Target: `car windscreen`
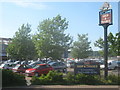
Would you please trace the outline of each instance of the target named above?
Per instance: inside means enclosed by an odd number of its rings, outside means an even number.
[[[15,64],[8,64],[9,67],[15,67],[17,65]]]
[[[119,61],[117,63],[120,67],[120,61]]]
[[[16,69],[17,69],[21,66],[19,65],[17,65],[13,68]]]
[[[49,65],[52,65],[56,63],[57,62],[53,62],[49,63]]]
[[[32,68],[35,69],[36,69],[40,67],[40,65],[37,65]]]

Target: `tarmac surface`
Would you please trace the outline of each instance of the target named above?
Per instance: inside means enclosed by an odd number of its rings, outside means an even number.
[[[16,87],[10,87],[2,88],[2,90],[120,90],[120,86],[114,85],[30,85],[32,86],[28,86]]]

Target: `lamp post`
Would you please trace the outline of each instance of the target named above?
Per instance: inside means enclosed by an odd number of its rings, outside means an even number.
[[[105,2],[101,8],[100,10],[101,10],[99,13],[99,25],[102,26],[103,26],[104,30],[104,59],[105,67],[104,71],[105,69],[104,73],[104,77],[105,79],[108,75],[108,62],[107,64],[108,58],[108,47],[107,34],[107,29],[109,25],[112,25],[112,12],[111,5],[107,2]]]

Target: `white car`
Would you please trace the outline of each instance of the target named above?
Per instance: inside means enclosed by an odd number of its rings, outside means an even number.
[[[66,65],[68,66],[66,67],[73,68],[74,67],[75,61],[71,60],[68,60]]]
[[[108,69],[116,69],[120,68],[120,61],[114,61],[116,60],[109,62],[108,65]]]
[[[116,69],[120,68],[120,61],[110,60],[108,60],[108,67],[109,71],[111,69]],[[100,69],[104,69],[105,67],[105,65],[103,63],[101,66],[100,64]]]
[[[10,63],[5,63],[7,64],[2,64],[0,65],[0,69],[11,69],[16,66],[16,64]]]

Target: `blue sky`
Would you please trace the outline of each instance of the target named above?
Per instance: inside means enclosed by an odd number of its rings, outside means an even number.
[[[68,34],[68,33],[75,39],[73,40],[77,40],[77,34],[84,34],[88,33],[89,41],[91,41],[91,46],[93,50],[98,50],[98,48],[94,47],[94,42],[100,38],[98,37],[102,37],[104,36],[104,32],[103,27],[98,25],[99,23],[99,15],[100,8],[103,4],[105,2],[1,2],[0,5],[0,37],[11,38],[12,38],[15,33],[22,24],[26,24],[27,23],[31,24],[32,32],[30,33],[34,34],[37,30],[38,23],[41,22],[45,19],[50,18],[52,18],[58,15],[59,14],[63,17],[61,18],[66,18],[67,21],[69,21],[69,26],[65,33]],[[111,5],[113,10],[113,25],[109,26],[108,29],[108,33],[111,32],[114,34],[118,32],[118,3],[116,2],[110,2]]]

